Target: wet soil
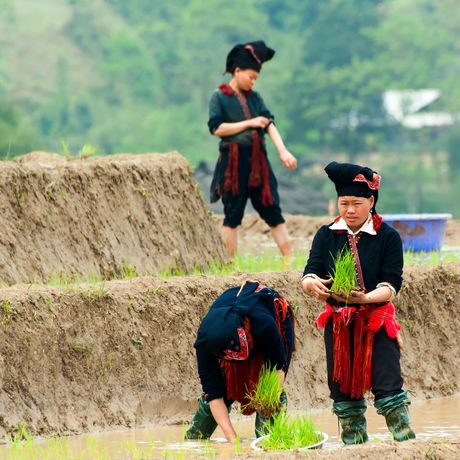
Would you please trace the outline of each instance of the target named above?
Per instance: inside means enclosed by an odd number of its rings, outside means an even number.
[[[33,434],[67,434],[159,423],[186,423],[193,415],[200,390],[196,368],[193,343],[200,320],[216,297],[226,288],[241,284],[249,275],[220,276],[188,276],[165,279],[149,276],[91,284],[76,284],[55,288],[39,283],[53,272],[85,274],[89,270],[121,272],[126,257],[140,275],[161,262],[176,261],[186,268],[224,255],[216,225],[195,189],[188,166],[180,156],[122,156],[112,159],[68,160],[50,160],[49,154],[34,154],[28,159],[0,166],[3,229],[0,247],[0,277],[8,283],[36,279],[37,284],[16,284],[0,289],[0,436],[14,432],[24,422]],[[454,313],[459,310],[460,263],[433,267],[407,267],[403,289],[395,302],[406,345],[401,356],[406,389],[413,391],[417,400],[455,394],[460,391],[460,321]],[[300,410],[329,406],[322,334],[314,326],[314,319],[322,309],[321,303],[305,297],[299,289],[299,271],[250,274],[249,276],[282,292],[296,310],[297,348],[288,377],[286,386],[291,410]],[[417,441],[397,445],[393,443],[340,450],[340,458],[458,458],[459,446],[457,442]],[[321,220],[295,216],[289,225],[292,233],[314,233]],[[309,453],[335,459],[332,452]]]
[[[0,335],[0,434],[14,431],[23,420],[34,433],[72,433],[107,427],[140,425],[148,423],[179,423],[189,420],[196,406],[196,398],[200,392],[193,349],[193,343],[200,320],[213,300],[226,288],[242,283],[248,276],[242,275],[225,277],[215,276],[181,277],[166,279],[151,277],[114,281],[98,285],[83,285],[60,289],[37,285],[18,285],[0,290],[1,320]],[[405,346],[402,356],[402,365],[407,389],[414,391],[417,399],[453,394],[460,391],[460,355],[460,321],[451,313],[460,307],[458,298],[454,294],[460,282],[460,265],[407,269],[404,286],[396,303],[399,319],[402,323]],[[304,410],[329,404],[327,388],[322,335],[314,326],[314,318],[322,309],[321,303],[305,297],[298,288],[300,273],[295,272],[262,273],[256,278],[284,294],[297,311],[296,323],[297,347],[287,381],[290,409]]]

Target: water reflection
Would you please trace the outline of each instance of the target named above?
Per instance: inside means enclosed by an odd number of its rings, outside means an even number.
[[[250,442],[254,437],[254,417],[240,417],[232,415],[238,434],[242,437],[238,445],[230,445],[225,442],[222,432],[218,429],[209,442],[183,441],[185,426],[156,426],[148,428],[101,432],[58,439],[36,440],[21,451],[7,446],[0,447],[0,458],[8,460],[30,460],[38,458],[76,460],[93,460],[97,458],[101,460],[165,458],[186,459],[203,456],[210,457],[227,458],[242,455],[250,450]],[[413,426],[418,439],[460,439],[460,395],[450,397],[414,402],[410,408]],[[323,448],[333,449],[341,446],[338,430],[337,418],[328,410],[312,410],[309,414],[319,429],[328,433],[329,439]],[[390,436],[383,417],[378,415],[373,407],[369,407],[366,414],[370,441],[391,440]]]

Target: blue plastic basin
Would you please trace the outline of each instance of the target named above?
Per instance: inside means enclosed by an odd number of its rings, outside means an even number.
[[[433,251],[441,249],[443,242],[445,233],[446,221],[452,218],[452,214],[388,214],[382,216],[384,221],[398,231],[402,239],[404,251]]]

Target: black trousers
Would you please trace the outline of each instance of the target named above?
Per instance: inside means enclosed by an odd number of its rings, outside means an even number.
[[[400,360],[400,350],[396,340],[389,338],[383,325],[375,334],[373,343],[372,360],[371,390],[376,400],[402,392],[403,380],[401,375]],[[350,395],[341,392],[339,388],[339,384],[333,380],[333,370],[334,366],[333,349],[332,318],[326,325],[324,334],[327,364],[328,384],[330,391],[330,397],[335,402],[352,401]],[[354,323],[350,323],[350,347],[351,363],[353,363],[353,341]]]
[[[238,227],[242,221],[247,201],[250,200],[252,205],[261,218],[271,227],[274,227],[285,222],[280,206],[277,181],[269,162],[268,158],[270,192],[273,199],[273,205],[265,206],[261,203],[262,189],[262,185],[250,189],[248,184],[251,167],[251,147],[247,147],[239,146],[238,169],[238,185],[239,193],[233,196],[231,192],[226,192],[221,196],[224,207],[224,225],[233,228]],[[228,157],[228,146],[221,146],[221,166],[220,189],[224,190],[224,175]]]

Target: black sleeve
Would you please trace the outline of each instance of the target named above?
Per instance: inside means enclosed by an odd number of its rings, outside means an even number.
[[[224,118],[222,109],[222,105],[220,100],[218,91],[215,91],[211,97],[209,105],[209,114],[208,127],[211,134],[213,135],[217,128],[224,122]]]
[[[205,397],[208,402],[212,400],[225,397],[225,383],[218,359],[215,355],[206,351],[201,348],[197,348],[196,351],[198,370],[200,380]]]
[[[397,293],[401,289],[403,278],[402,279],[403,267],[403,248],[401,238],[397,231],[391,229],[385,244],[383,261],[381,268],[381,274],[382,278],[378,282],[388,282],[394,287]]]
[[[325,261],[324,247],[326,235],[325,232],[328,231],[327,226],[322,226],[315,235],[312,244],[310,251],[309,257],[303,273],[304,274],[312,273],[317,275],[322,278],[328,278],[329,275],[325,266],[326,259]]]

